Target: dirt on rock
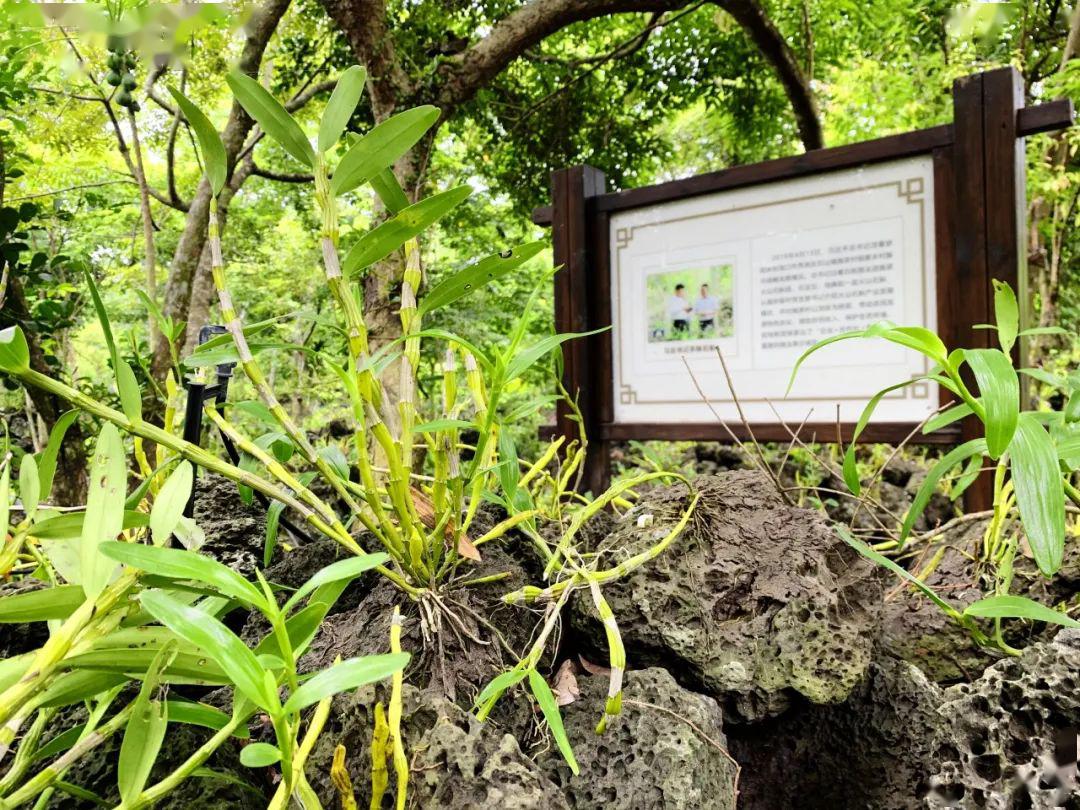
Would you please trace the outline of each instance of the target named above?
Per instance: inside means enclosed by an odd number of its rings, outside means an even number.
[[[559,789],[521,749],[516,739],[493,724],[481,724],[472,715],[434,690],[420,690],[406,683],[403,689],[402,731],[410,761],[409,806],[421,808],[468,808],[472,810],[569,810],[569,805]],[[388,689],[369,685],[335,699],[329,724],[312,751],[307,767],[308,777],[325,807],[339,806],[339,798],[329,776],[335,748],[340,744],[346,748],[346,765],[360,806],[368,807],[371,794],[371,745],[376,701],[387,702]],[[391,765],[389,784],[381,806],[388,809],[394,806],[394,773]]]
[[[605,586],[604,593],[618,621],[628,654],[637,666],[666,666],[680,682],[718,698],[729,719],[752,721],[783,712],[795,694],[823,703],[841,702],[862,677],[869,663],[874,629],[880,613],[882,590],[880,574],[840,539],[819,513],[787,505],[764,473],[737,471],[695,480],[702,497],[692,521],[672,549],[625,578]],[[616,561],[649,547],[670,530],[689,501],[685,487],[655,490],[629,511],[599,547]],[[590,599],[585,595],[572,602],[571,624],[601,656],[604,649],[603,632]]]
[[[949,683],[977,678],[986,667],[1001,657],[1001,653],[978,646],[970,636],[921,593],[912,588],[898,586],[894,581],[886,595],[882,626],[882,644],[892,653],[919,666],[934,681]],[[976,601],[994,588],[990,572],[978,564],[979,551],[989,518],[962,522],[926,543],[913,542],[909,547],[909,566],[944,598],[960,610]],[[1064,561],[1059,572],[1049,579],[1041,575],[1024,545],[1014,559],[1014,578],[1010,592],[1028,597],[1044,605],[1074,604],[1080,594],[1080,545],[1067,542]],[[1015,647],[1024,648],[1037,640],[1050,640],[1059,628],[1041,623],[1009,622],[1006,627],[1006,640]]]
[[[565,728],[581,770],[576,778],[557,750],[550,748],[538,756],[540,767],[562,788],[570,807],[576,810],[606,810],[610,808],[633,808],[637,810],[663,810],[676,807],[686,810],[734,810],[737,766],[727,752],[722,710],[713,698],[682,688],[666,669],[653,668],[629,671],[625,680],[621,715],[611,718],[603,735],[594,731],[603,711],[608,683],[608,676],[579,670],[575,677],[579,692],[577,699],[562,708]]]

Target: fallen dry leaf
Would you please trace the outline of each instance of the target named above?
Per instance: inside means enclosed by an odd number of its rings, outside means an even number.
[[[581,693],[577,682],[576,673],[576,666],[572,659],[565,659],[556,673],[552,689],[557,701],[559,707],[574,703]]]
[[[578,658],[581,668],[591,675],[610,676],[611,669],[592,663],[579,654]]]

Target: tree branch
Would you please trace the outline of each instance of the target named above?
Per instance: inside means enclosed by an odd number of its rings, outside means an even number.
[[[634,12],[659,13],[681,9],[690,4],[688,0],[530,0],[495,24],[488,35],[457,56],[448,58],[439,69],[443,80],[436,102],[443,111],[443,119],[448,118],[458,106],[468,101],[515,59],[547,37],[574,23],[609,15]],[[823,144],[820,122],[810,83],[790,46],[772,22],[759,0],[711,0],[715,5],[730,14],[741,26],[776,72],[791,103],[805,149],[820,148]],[[328,7],[345,0],[323,0]]]
[[[392,114],[399,104],[412,97],[416,89],[397,58],[392,37],[388,29],[385,0],[321,0],[324,9],[344,34],[358,62],[368,68],[368,91],[376,121],[380,121]]]

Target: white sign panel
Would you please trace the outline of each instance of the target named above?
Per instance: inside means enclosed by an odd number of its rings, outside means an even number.
[[[869,397],[884,387],[928,372],[923,356],[880,340],[843,341],[821,350],[803,366],[788,397],[784,397],[791,371],[801,353],[819,339],[884,320],[936,328],[932,158],[920,157],[709,195],[612,214],[610,219],[615,423],[702,423],[716,420],[698,393],[686,363],[723,420],[739,420],[716,351],[721,349],[748,421],[776,422],[776,412],[788,423],[836,421],[855,422]],[[874,422],[918,422],[939,406],[936,384],[917,383],[881,400]]]

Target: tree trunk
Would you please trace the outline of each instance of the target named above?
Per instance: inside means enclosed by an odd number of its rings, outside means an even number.
[[[60,505],[70,506],[84,503],[88,486],[87,459],[84,435],[77,420],[67,431],[58,456],[51,502]],[[68,408],[65,402],[36,387],[29,385],[26,389],[35,410],[50,431],[60,417]],[[30,312],[20,280],[13,274],[9,279],[7,294],[4,304],[6,320],[24,324],[30,320]],[[23,329],[29,348],[30,366],[34,371],[52,377],[54,372],[48,363],[35,333],[31,330]]]
[[[189,322],[189,312],[201,259],[207,243],[207,225],[211,195],[208,183],[204,177],[200,182],[186,216],[184,229],[176,247],[165,291],[163,308],[165,316],[187,323],[197,333],[197,327]],[[279,22],[289,6],[291,0],[269,0],[256,10],[248,23],[245,44],[236,69],[251,76],[256,76],[267,45]],[[233,167],[254,123],[239,104],[234,102],[225,128],[221,134],[229,166]],[[163,378],[171,363],[168,346],[162,338],[155,344],[152,370],[157,379]]]

